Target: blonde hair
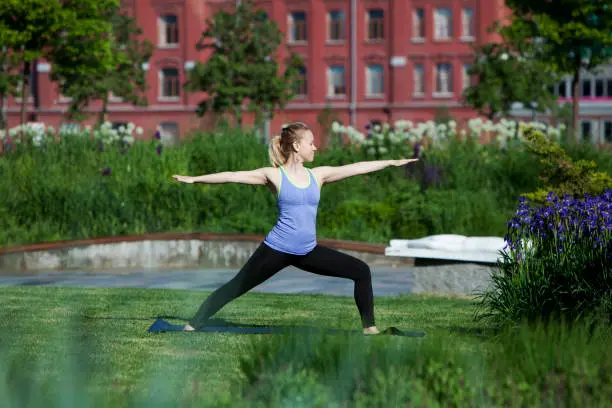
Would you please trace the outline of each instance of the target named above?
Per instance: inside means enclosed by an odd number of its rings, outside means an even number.
[[[288,160],[290,156],[293,143],[299,142],[305,130],[310,130],[310,128],[305,124],[301,122],[295,122],[283,126],[280,135],[275,136],[270,143],[269,148],[269,157],[271,164],[275,167],[279,167],[285,164]]]

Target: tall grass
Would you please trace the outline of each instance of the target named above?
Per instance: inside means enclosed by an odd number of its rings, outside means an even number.
[[[57,327],[49,344],[58,351],[52,361],[22,360],[18,347],[4,348],[0,358],[0,399],[3,407],[60,408],[115,407],[120,406],[141,407],[380,407],[397,406],[438,407],[570,407],[575,406],[606,407],[612,397],[612,355],[609,351],[610,328],[590,321],[577,324],[522,325],[518,328],[508,328],[496,335],[494,341],[478,347],[458,347],[453,337],[424,339],[298,332],[254,339],[244,354],[230,393],[220,394],[207,387],[207,380],[192,367],[173,365],[171,356],[149,356],[139,383],[121,392],[98,387],[100,377],[112,375],[112,345],[96,341],[95,333],[81,332],[77,326]],[[175,353],[194,352],[176,347]]]

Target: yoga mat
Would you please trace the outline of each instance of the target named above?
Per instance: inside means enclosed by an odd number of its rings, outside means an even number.
[[[255,326],[203,326],[194,332],[184,332],[187,333],[195,333],[199,332],[218,333],[255,334],[277,334],[290,331],[293,332],[324,331],[329,334],[347,333],[360,334],[364,333],[360,330],[319,329],[313,328],[289,328],[277,327]],[[162,319],[158,319],[149,327],[148,332],[155,333],[160,333],[172,331],[178,331],[183,332],[184,325],[174,325]],[[381,331],[380,335],[388,335],[412,337],[425,337],[425,332],[414,332],[404,331],[392,326]]]

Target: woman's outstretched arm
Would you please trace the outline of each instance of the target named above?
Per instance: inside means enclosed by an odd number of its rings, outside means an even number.
[[[341,180],[352,176],[369,173],[383,169],[390,166],[401,166],[411,162],[417,161],[419,159],[401,159],[399,160],[389,160],[367,161],[359,162],[342,166],[324,166],[313,169],[319,176],[323,183],[329,183]]]
[[[269,168],[261,168],[256,170],[248,171],[223,172],[198,176],[190,176],[174,175],[171,177],[180,182],[189,183],[208,183],[212,184],[225,183],[238,183],[256,185],[266,185],[268,181]]]

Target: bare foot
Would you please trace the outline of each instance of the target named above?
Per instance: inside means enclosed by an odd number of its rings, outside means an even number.
[[[372,326],[370,327],[364,328],[364,334],[378,334],[380,333],[376,326]]]
[[[195,327],[194,329],[191,325],[187,324],[186,324],[183,329],[185,331],[195,331]]]

